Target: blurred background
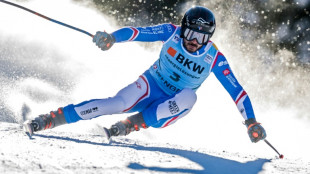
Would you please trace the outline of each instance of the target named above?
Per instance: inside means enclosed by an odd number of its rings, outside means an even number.
[[[96,9],[112,18],[115,23],[120,27],[125,26],[141,26],[156,25],[162,23],[171,23],[179,25],[182,18],[187,9],[195,5],[200,5],[208,8],[213,11],[216,17],[217,27],[215,34],[212,39],[219,47],[219,48],[228,59],[239,80],[249,92],[250,96],[254,93],[254,101],[264,107],[269,107],[273,105],[298,111],[297,116],[302,117],[310,118],[310,36],[310,0],[281,0],[277,1],[267,0],[233,0],[229,1],[221,0],[159,0],[155,1],[149,0],[95,0],[91,1],[81,0],[74,0],[84,5],[94,6]],[[153,43],[144,43],[145,48],[155,49]]]
[[[303,65],[309,65],[310,61],[309,55],[310,27],[310,2],[307,0],[282,0],[278,1],[262,0],[233,0],[229,1],[217,0],[208,1],[202,0],[159,0],[155,1],[149,0],[95,0],[91,1],[81,0],[74,0],[78,2],[93,4],[103,13],[113,18],[121,26],[141,26],[154,25],[162,23],[170,23],[179,24],[186,10],[195,5],[199,5],[207,7],[215,13],[219,24],[224,23],[235,22],[234,18],[239,22],[234,24],[239,26],[243,31],[243,35],[237,36],[247,41],[261,40],[258,46],[264,46],[269,48],[275,53],[281,50],[285,49],[293,52],[296,58],[289,63],[295,63]],[[221,25],[218,27],[225,27],[225,25]],[[219,31],[217,34],[220,35]]]
[[[126,26],[141,26],[156,25],[162,23],[172,23],[178,25],[187,9],[195,5],[200,5],[208,8],[213,11],[216,17],[217,26],[216,31],[212,39],[223,53],[228,59],[238,79],[252,97],[250,98],[261,107],[269,107],[273,106],[297,110],[296,116],[306,118],[310,118],[310,75],[310,5],[310,1],[306,0],[284,0],[278,1],[262,0],[258,1],[254,0],[233,0],[229,1],[219,0],[208,1],[196,0],[159,0],[155,1],[151,0],[72,0],[72,2],[81,6],[95,9],[99,12],[105,15],[109,24],[116,27],[107,32],[112,32],[116,29]],[[35,66],[30,70],[24,71],[30,67],[22,65],[22,69],[17,65],[22,62],[8,62],[8,59],[2,56],[1,73],[12,78],[19,78],[25,76],[42,76],[42,78],[56,78],[64,80],[60,68],[58,76],[49,76],[52,72],[45,68],[44,73],[39,73]],[[1,42],[1,55],[9,55],[14,58],[15,47],[11,47],[7,50],[8,45]],[[159,50],[161,43],[138,43],[148,50]],[[31,0],[19,0],[15,2],[27,3],[32,2]],[[51,56],[57,58],[58,54],[51,51]],[[85,19],[92,20],[92,16],[86,16]],[[94,21],[95,23],[104,25],[104,22]],[[7,42],[15,42],[12,40],[7,40]],[[6,111],[6,106],[1,108]],[[32,47],[25,51],[31,51]],[[37,52],[43,54],[42,50]],[[79,23],[84,23],[87,21],[82,21]],[[15,55],[15,58],[21,55]],[[61,6],[60,2],[57,6]]]

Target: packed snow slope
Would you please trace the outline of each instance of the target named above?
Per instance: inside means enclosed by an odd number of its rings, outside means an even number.
[[[100,129],[94,127],[93,132],[97,129],[97,133],[75,133],[66,131],[53,130],[38,134],[29,139],[23,132],[18,124],[6,123],[0,123],[0,136],[1,140],[0,145],[1,148],[0,153],[0,172],[3,173],[187,173],[226,174],[236,173],[240,174],[265,173],[307,173],[307,164],[303,163],[299,160],[283,159],[285,160],[260,158],[252,154],[247,154],[233,153],[225,151],[212,151],[207,148],[193,148],[189,146],[174,145],[167,143],[158,143],[142,141],[124,138],[117,138],[109,142],[105,141],[100,133]]]
[[[109,115],[60,127],[52,130],[40,132],[31,139],[24,134],[20,125],[25,119],[29,119],[66,105],[96,98],[104,98],[112,96],[122,88],[136,80],[157,58],[159,50],[154,42],[155,48],[149,49],[134,42],[115,44],[109,51],[103,52],[94,45],[89,36],[61,26],[22,10],[0,3],[0,160],[0,173],[162,173],[310,173],[309,143],[310,131],[309,120],[305,116],[310,113],[308,108],[296,109],[297,101],[307,101],[307,99],[291,98],[295,92],[300,96],[301,90],[295,91],[288,86],[282,89],[285,102],[292,101],[291,107],[283,108],[269,101],[276,92],[270,88],[262,94],[256,83],[260,81],[268,86],[265,80],[269,75],[257,73],[252,78],[248,78],[252,72],[261,72],[261,66],[251,66],[251,70],[242,67],[254,60],[248,58],[245,62],[243,53],[227,48],[219,35],[214,35],[214,40],[229,59],[233,69],[251,98],[258,121],[262,123],[267,132],[267,138],[284,156],[283,160],[277,159],[274,151],[263,142],[251,143],[246,132],[246,128],[242,123],[242,118],[231,98],[212,74],[206,82],[197,92],[198,100],[191,113],[173,125],[163,129],[152,128],[114,139],[109,143],[102,136],[102,126],[108,127],[118,121],[124,119],[129,115]],[[45,15],[86,30],[93,34],[100,29],[111,32],[117,28],[113,21],[100,13],[94,8],[77,5],[67,0],[35,0],[30,2],[18,1],[18,3]],[[218,27],[223,34],[228,33],[234,27]],[[285,82],[295,79],[293,75],[283,74]],[[266,101],[264,95],[270,99]]]

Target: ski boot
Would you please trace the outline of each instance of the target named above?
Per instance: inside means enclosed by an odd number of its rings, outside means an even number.
[[[23,126],[24,130],[29,137],[31,138],[31,137],[34,133],[35,132],[48,129],[52,129],[53,128],[67,123],[64,116],[63,109],[64,108],[60,108],[56,111],[51,111],[50,114],[40,115],[34,119],[32,120],[28,120],[23,123]]]
[[[125,120],[117,122],[116,124],[112,125],[110,129],[108,129],[104,127],[105,134],[108,139],[109,139],[113,136],[125,136],[134,131],[139,131],[141,127],[145,129],[149,127],[146,125],[142,115],[142,113],[138,113],[129,117]]]

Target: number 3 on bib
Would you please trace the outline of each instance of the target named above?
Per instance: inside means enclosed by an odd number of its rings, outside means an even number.
[[[176,82],[178,82],[180,79],[180,75],[176,74],[178,73],[173,72],[173,73],[174,74],[169,77]]]

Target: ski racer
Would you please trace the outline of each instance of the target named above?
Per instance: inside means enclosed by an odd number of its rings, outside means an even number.
[[[76,122],[80,120],[88,120],[103,115],[107,115],[125,113],[136,113],[126,119],[113,125],[109,129],[103,128],[109,137],[114,136],[122,136],[127,135],[131,132],[150,127],[159,128],[163,128],[172,124],[189,113],[197,100],[196,91],[212,71],[217,78],[231,96],[244,119],[251,142],[258,142],[266,137],[266,133],[263,127],[256,120],[250,99],[246,92],[238,82],[233,73],[224,55],[210,39],[214,33],[216,26],[214,14],[209,9],[199,6],[188,9],[182,20],[180,27],[172,24],[163,24],[155,26],[143,27],[125,27],[111,33],[97,31],[93,38],[93,42],[103,51],[109,50],[115,43],[135,41],[149,42],[162,41],[163,45],[158,60],[145,71],[136,81],[119,91],[114,97],[85,101],[79,104],[71,104],[60,108],[47,114],[38,116],[32,120],[28,120],[23,124],[27,134],[31,136],[35,132],[56,127],[64,124]]]

